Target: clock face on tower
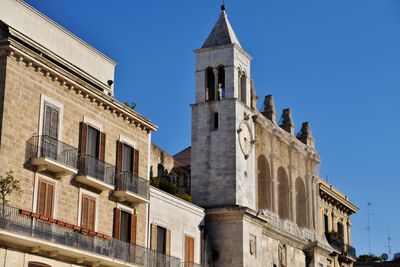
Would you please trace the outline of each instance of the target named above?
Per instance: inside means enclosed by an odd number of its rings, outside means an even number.
[[[241,150],[245,157],[245,159],[247,159],[252,150],[254,142],[250,124],[245,120],[243,120],[239,125],[239,127],[237,131],[239,139],[239,143]]]

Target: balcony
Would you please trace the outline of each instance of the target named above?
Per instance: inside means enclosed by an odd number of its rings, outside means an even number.
[[[22,211],[16,208],[0,205],[0,243],[6,247],[16,247],[34,253],[46,253],[51,257],[69,258],[80,264],[98,266],[128,266],[161,266],[180,267],[180,259],[155,252],[146,248],[128,243],[108,237],[102,238],[81,233],[54,223],[49,223],[33,217],[29,217],[21,214]]]
[[[79,173],[76,179],[79,183],[85,184],[93,188],[97,189],[101,191],[109,191],[114,189],[115,177],[115,167],[112,165],[102,161],[92,156],[87,155],[79,157]]]
[[[77,174],[77,166],[78,150],[75,148],[59,141],[58,140],[46,135],[38,135],[30,138],[27,142],[27,158],[31,159],[31,164],[36,167],[36,171],[49,171],[55,174],[56,177],[59,178],[63,176]]]
[[[136,204],[147,203],[149,202],[149,181],[139,177],[134,176],[132,173],[124,171],[120,173],[116,183],[116,189],[114,192],[114,196],[120,201],[125,201],[130,203],[134,205]]]
[[[342,240],[337,237],[334,235],[328,232],[329,233],[325,233],[326,238],[328,242],[331,246],[333,248],[338,252],[338,254],[342,253],[344,250],[344,246]]]
[[[343,241],[339,238],[335,236],[328,233],[326,233],[326,237],[329,244],[330,244],[332,248],[334,248],[339,256],[339,260],[342,262],[347,262],[356,261],[356,252],[355,248],[349,245],[343,243]]]

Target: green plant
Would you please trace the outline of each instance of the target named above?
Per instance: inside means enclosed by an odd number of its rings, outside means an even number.
[[[124,104],[131,109],[134,110],[136,109],[137,104],[132,102],[130,104],[127,102],[124,103]]]
[[[159,188],[159,179],[156,177],[151,177],[150,180],[150,185],[154,187]]]
[[[5,207],[8,203],[9,202],[7,198],[10,194],[14,192],[17,193],[22,193],[19,180],[15,179],[13,175],[13,171],[11,170],[7,172],[6,171],[6,176],[1,175],[0,178],[0,196],[2,203],[2,213],[4,216],[5,212]]]
[[[159,181],[159,189],[164,191],[173,195],[176,195],[177,191],[177,187],[166,179],[162,179],[160,180]]]
[[[185,193],[181,194],[179,194],[176,196],[186,201],[191,202],[192,202],[192,198],[189,194]]]

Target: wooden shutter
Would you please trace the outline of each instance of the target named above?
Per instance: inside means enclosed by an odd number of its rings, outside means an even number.
[[[94,231],[95,229],[96,206],[96,199],[85,195],[82,196],[81,218],[81,227]]]
[[[99,154],[99,158],[101,161],[105,161],[105,151],[106,141],[106,137],[105,133],[101,132],[100,133],[100,141]]]
[[[39,180],[38,190],[37,211],[40,214],[48,217],[52,217],[53,210],[54,192],[54,185],[51,183],[46,182],[42,180]]]
[[[52,217],[53,210],[53,206],[54,190],[54,186],[55,185],[47,183],[46,198],[46,205],[44,215],[48,217]]]
[[[171,251],[171,231],[168,229],[166,229],[166,255],[170,255]]]
[[[122,161],[123,157],[122,153],[123,149],[123,143],[119,141],[117,141],[117,153],[116,168],[118,173],[121,173],[122,171]]]
[[[89,202],[88,217],[88,229],[94,231],[95,229],[95,225],[96,207],[96,200],[93,198],[89,198]]]
[[[120,237],[120,209],[118,208],[114,208],[114,225],[113,234],[114,238],[119,239]]]
[[[153,224],[151,224],[151,250],[152,250],[156,251],[157,249],[157,225]]]
[[[184,261],[187,263],[193,263],[194,261],[194,238],[193,238],[189,236],[185,236],[185,256]]]
[[[83,122],[81,122],[80,131],[80,141],[79,152],[81,156],[82,156],[86,155],[87,147],[87,139],[88,129],[88,125]]]
[[[136,245],[137,233],[137,216],[136,214],[132,214],[131,217],[131,244]]]
[[[133,159],[134,163],[134,172],[133,174],[138,177],[139,175],[139,151],[135,149],[134,150],[134,155]]]
[[[89,229],[88,228],[88,216],[89,200],[87,196],[82,196],[82,200],[81,215],[81,227]]]

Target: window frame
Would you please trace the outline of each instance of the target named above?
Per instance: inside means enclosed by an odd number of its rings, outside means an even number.
[[[79,187],[78,211],[78,218],[77,225],[81,227],[82,212],[83,198],[84,195],[88,196],[95,199],[95,206],[96,204],[95,211],[95,220],[94,227],[93,231],[97,232],[98,231],[99,217],[99,205],[100,207],[99,199],[99,195]]]
[[[35,172],[34,179],[34,187],[33,202],[32,211],[36,213],[38,212],[38,207],[39,187],[39,181],[42,180],[48,183],[49,183],[53,184],[54,188],[53,203],[53,209],[51,218],[57,218],[57,213],[58,193],[58,181],[56,180],[39,173]]]
[[[64,105],[61,103],[45,95],[41,94],[40,97],[39,121],[38,130],[38,134],[39,136],[43,135],[43,125],[45,114],[45,104],[46,102],[54,106],[59,109],[59,116],[58,127],[57,140],[61,140],[62,138],[63,127],[63,123]]]

